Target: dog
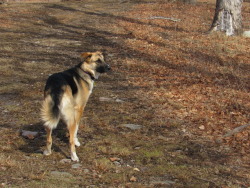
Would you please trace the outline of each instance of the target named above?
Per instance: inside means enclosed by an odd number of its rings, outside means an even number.
[[[71,160],[76,161],[80,161],[77,155],[75,146],[80,146],[80,142],[78,141],[77,134],[78,128],[82,114],[89,98],[92,92],[94,81],[98,78],[100,74],[107,72],[111,69],[109,65],[105,62],[103,54],[98,51],[96,52],[86,52],[81,54],[83,61],[74,67],[62,72],[56,73],[51,75],[47,80],[44,91],[44,99],[41,110],[41,117],[44,123],[45,128],[47,135],[46,148],[43,153],[45,155],[50,155],[52,151],[51,152],[52,140],[52,130],[56,128],[60,120],[62,120],[66,123],[69,133],[69,139],[71,155]]]

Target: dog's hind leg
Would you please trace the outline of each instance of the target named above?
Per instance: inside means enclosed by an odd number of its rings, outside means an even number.
[[[63,119],[67,125],[67,127],[69,131],[70,139],[69,138],[71,154],[71,159],[74,161],[79,161],[79,159],[76,154],[75,141],[75,137],[77,129],[76,115],[75,104],[74,99],[70,96],[69,92],[65,92],[65,94],[62,99],[62,102],[60,107]]]
[[[46,148],[43,153],[45,155],[49,155],[51,154],[52,138],[52,131],[55,127],[56,128],[60,118],[59,111],[57,104],[56,105],[54,101],[51,96],[52,95],[47,95],[44,100],[41,110],[41,117],[44,122],[44,124],[47,134],[47,139]]]
[[[47,137],[46,148],[43,153],[45,155],[50,155],[51,153],[52,139],[52,129],[49,127],[47,127],[45,128],[47,133]]]

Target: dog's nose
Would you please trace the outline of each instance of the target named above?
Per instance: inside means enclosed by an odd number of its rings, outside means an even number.
[[[109,64],[107,64],[106,68],[108,71],[112,69],[111,68]]]

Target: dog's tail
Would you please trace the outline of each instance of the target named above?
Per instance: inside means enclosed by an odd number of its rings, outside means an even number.
[[[54,129],[56,128],[58,123],[60,119],[60,115],[59,108],[57,102],[56,102],[52,99],[51,95],[47,95],[44,100],[42,105],[41,112],[41,118],[44,122],[44,126],[48,127],[50,129]]]

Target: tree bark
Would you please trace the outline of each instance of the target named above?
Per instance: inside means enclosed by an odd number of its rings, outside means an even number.
[[[213,22],[209,31],[220,31],[225,32],[228,36],[241,34],[242,32],[242,20],[241,11],[243,0],[216,0],[216,8],[214,17]]]

